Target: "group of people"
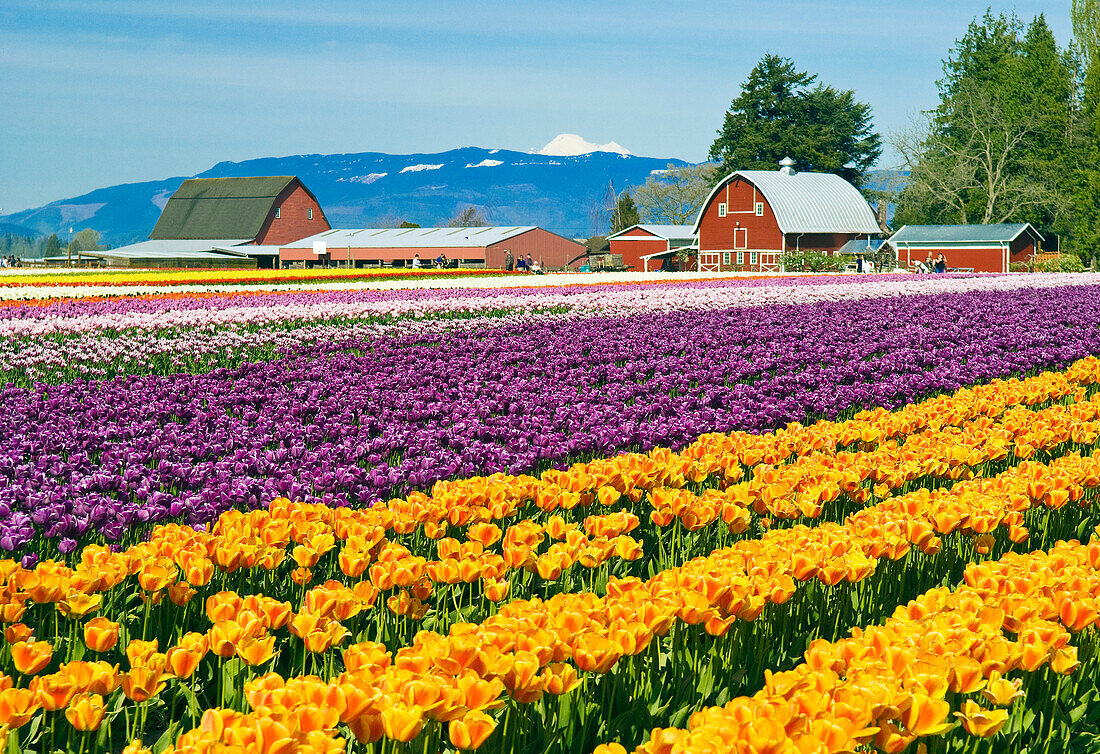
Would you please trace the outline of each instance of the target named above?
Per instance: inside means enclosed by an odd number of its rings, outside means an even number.
[[[0,257],[0,268],[13,268],[21,266],[21,260],[14,255],[10,255],[5,257]]]
[[[857,256],[856,261],[856,272],[862,274],[873,274],[875,271],[875,264],[873,260],[865,258],[861,256]]]
[[[916,272],[921,274],[930,273],[947,273],[947,268],[946,259],[942,253],[933,258],[931,252],[923,263],[919,260],[915,263]]]
[[[518,258],[513,255],[510,249],[505,252],[504,267],[505,271],[510,271],[528,272],[536,274],[542,274],[541,264],[537,261],[533,260],[532,256],[529,252],[525,257],[521,254]]]
[[[432,263],[433,268],[443,269],[448,267],[450,263],[445,254],[441,252]],[[415,269],[423,268],[423,264],[417,252],[412,259],[411,263],[411,267]]]

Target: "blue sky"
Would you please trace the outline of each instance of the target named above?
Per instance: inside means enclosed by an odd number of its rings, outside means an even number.
[[[295,154],[376,151],[396,153],[433,152],[469,145],[529,150],[567,131],[598,143],[615,141],[639,155],[703,160],[728,106],[754,64],[768,51],[789,57],[801,68],[871,104],[881,134],[902,128],[914,112],[934,106],[942,57],[988,3],[954,1],[789,0],[721,2],[433,1],[286,2],[279,0],[0,0],[0,210],[9,213],[107,185],[198,173],[220,161]],[[1030,0],[993,9],[1015,11],[1025,22],[1042,11],[1063,46],[1071,36],[1067,1]]]

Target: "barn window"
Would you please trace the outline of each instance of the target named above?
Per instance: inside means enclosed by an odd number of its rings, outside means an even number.
[[[750,265],[756,265],[758,261],[758,252],[750,252]]]
[[[718,203],[718,217],[726,217],[727,213],[727,207],[726,203]]]
[[[764,203],[758,201],[755,205],[755,214],[758,216],[763,216],[764,212]]]
[[[313,218],[313,212],[312,208],[308,208],[307,211],[307,219],[312,220]]]
[[[724,266],[730,266],[731,256],[730,252],[724,252],[723,255],[723,262],[722,262]]]
[[[738,250],[737,255],[737,264],[739,265],[743,265],[744,263],[744,252]]]
[[[276,210],[275,215],[275,219],[279,219],[281,216],[281,208],[277,207]]]

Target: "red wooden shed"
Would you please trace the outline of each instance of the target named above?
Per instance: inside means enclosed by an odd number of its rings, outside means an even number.
[[[694,245],[695,237],[692,225],[642,224],[638,224],[608,236],[612,255],[622,255],[623,264],[633,267],[635,271],[646,271],[659,268],[662,262],[658,259],[655,264],[650,262],[657,256],[680,249]]]
[[[584,254],[586,246],[535,226],[489,227],[335,229],[283,245],[279,251],[282,264],[299,263],[362,267],[369,266],[411,266],[414,257],[419,257],[422,265],[428,267],[440,254],[464,267],[504,268],[506,252],[511,251],[515,258],[529,255],[545,269],[560,269]]]
[[[729,175],[716,186],[703,205],[693,229],[698,238],[698,271],[780,271],[784,252],[791,250],[815,250],[834,253],[850,240],[878,235],[881,231],[874,213],[857,188],[839,176],[827,173],[796,172],[789,158],[782,161],[779,171],[743,170]]]
[[[943,254],[948,268],[952,270],[980,272],[1008,272],[1012,262],[1028,262],[1032,256],[1041,251],[1043,236],[1029,223],[980,225],[905,225],[888,240],[897,250],[900,265],[911,269],[917,262]]]

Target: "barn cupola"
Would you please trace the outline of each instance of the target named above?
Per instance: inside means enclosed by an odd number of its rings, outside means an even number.
[[[795,162],[789,156],[782,159],[779,163],[780,167],[779,172],[786,175],[795,175]]]

